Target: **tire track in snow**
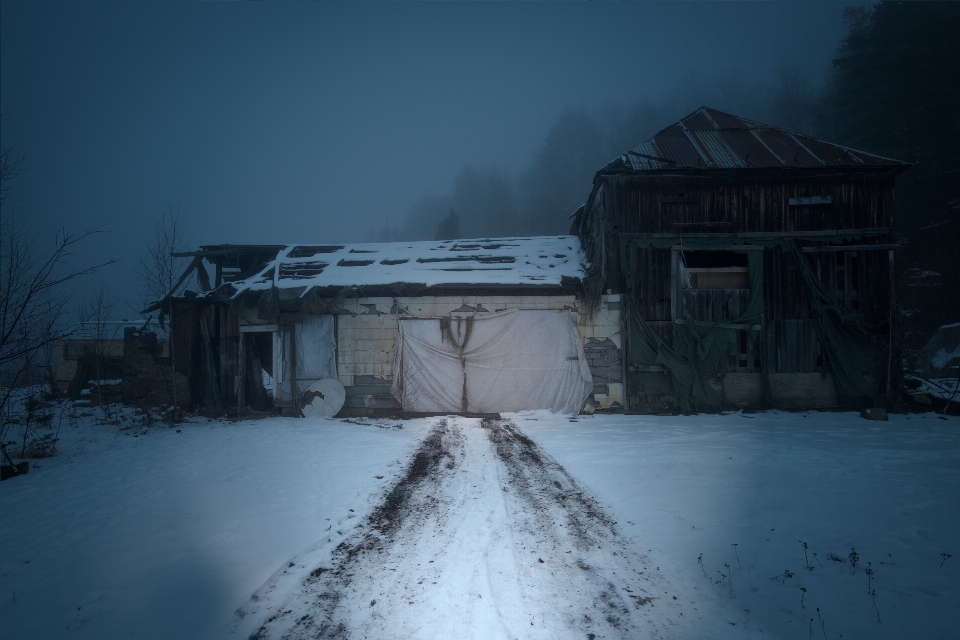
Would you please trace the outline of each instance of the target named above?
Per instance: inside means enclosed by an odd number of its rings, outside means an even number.
[[[613,520],[563,468],[509,421],[450,418],[440,421],[423,442],[400,481],[386,495],[355,534],[336,546],[328,563],[314,568],[300,586],[275,608],[253,637],[261,639],[344,638],[612,638],[673,637],[689,622],[666,579],[619,534]]]

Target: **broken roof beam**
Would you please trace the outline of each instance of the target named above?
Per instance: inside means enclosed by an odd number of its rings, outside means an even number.
[[[182,274],[171,289],[161,300],[157,301],[141,312],[144,314],[159,310],[163,313],[163,307],[166,306],[173,294],[183,283],[189,275],[191,271],[199,267],[202,268],[202,257],[196,256]]]

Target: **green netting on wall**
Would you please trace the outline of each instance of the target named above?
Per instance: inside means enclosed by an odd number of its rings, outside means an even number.
[[[878,406],[885,395],[883,388],[886,377],[885,366],[888,345],[867,331],[862,318],[859,314],[847,311],[832,301],[829,295],[824,289],[800,250],[792,242],[790,247],[803,280],[810,301],[815,327],[825,361],[832,376],[838,397],[842,405],[858,408]]]
[[[628,293],[627,302],[630,330],[627,354],[628,364],[627,382],[630,393],[678,396],[683,413],[718,411],[724,403],[723,397],[709,383],[712,373],[727,355],[731,345],[744,330],[763,362],[766,349],[764,336],[763,261],[763,249],[781,246],[785,253],[791,253],[801,273],[806,292],[810,299],[817,335],[841,403],[848,406],[874,406],[882,393],[884,345],[868,333],[858,315],[844,310],[830,300],[792,239],[776,238],[739,239],[721,238],[639,238],[623,235],[620,244],[622,270],[628,282],[632,282],[634,275],[630,270],[629,252],[636,248],[668,249],[678,245],[691,250],[726,250],[747,253],[750,294],[746,310],[736,319],[714,322],[696,320],[685,306],[681,278],[675,278],[674,317],[679,320],[672,325],[672,346],[665,344],[637,311],[638,306]],[[773,406],[767,367],[761,367],[761,375],[764,406]]]

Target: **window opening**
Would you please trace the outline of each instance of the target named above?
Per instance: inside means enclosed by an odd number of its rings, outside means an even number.
[[[681,276],[683,280],[683,287],[693,289],[749,289],[749,278],[747,254],[728,251],[682,251],[681,256]]]

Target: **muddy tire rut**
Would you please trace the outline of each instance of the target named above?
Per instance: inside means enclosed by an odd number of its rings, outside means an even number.
[[[404,473],[356,531],[334,549],[328,561],[312,569],[280,602],[270,604],[254,639],[467,637],[477,638],[656,638],[676,636],[689,620],[666,578],[618,532],[617,523],[577,481],[510,421],[451,418],[440,420],[422,443]]]

